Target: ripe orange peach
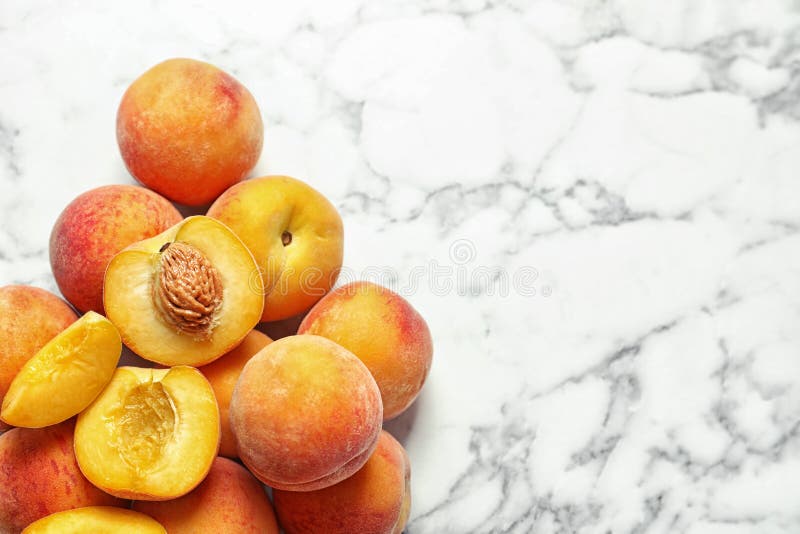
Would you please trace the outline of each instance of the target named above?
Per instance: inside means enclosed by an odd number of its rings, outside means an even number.
[[[306,335],[286,337],[271,343],[250,359],[241,374],[235,388],[230,408],[230,424],[236,439],[239,457],[257,478],[271,487],[297,491],[307,491],[332,485],[346,478],[363,466],[376,445],[381,428],[382,410],[378,388],[366,367],[349,351],[322,337]]]
[[[228,226],[238,235],[253,254],[263,278],[264,302],[262,321],[277,321],[305,312],[333,286],[341,268],[343,256],[343,227],[341,219],[335,208],[325,197],[305,183],[286,176],[272,176],[251,179],[232,187],[222,194],[209,209],[207,215],[219,220]]]
[[[227,188],[245,178],[259,160],[263,142],[263,125],[259,109],[252,95],[242,84],[225,72],[210,64],[195,60],[178,58],[165,61],[151,68],[132,83],[123,96],[117,115],[117,138],[123,160],[131,174],[140,182],[174,201],[190,205],[208,204]]]
[[[382,431],[377,447],[364,466],[352,476],[335,485],[315,491],[301,492],[274,490],[273,496],[280,523],[286,534],[348,534],[356,532],[360,534],[400,534],[405,526],[410,510],[410,465],[404,449],[389,433]]]
[[[0,532],[18,532],[30,523],[55,512],[92,505],[113,506],[123,506],[125,502],[105,493],[93,485],[81,474],[73,450],[74,418],[57,425],[39,429],[15,428],[0,436]]]
[[[298,334],[315,334],[333,340],[358,356],[366,365],[374,377],[381,391],[385,419],[390,419],[400,414],[415,400],[426,380],[431,364],[433,352],[431,334],[423,318],[404,298],[388,289],[373,283],[362,281],[342,286],[324,297],[305,317],[298,330]]]
[[[25,363],[39,351],[44,345],[78,318],[74,311],[62,300],[48,291],[31,286],[11,285],[0,287],[0,352],[0,401],[1,403],[11,383]],[[10,427],[0,421],[0,431]]]
[[[236,443],[229,424],[229,407],[234,388],[242,370],[251,357],[272,341],[269,337],[256,330],[252,330],[237,347],[212,363],[199,368],[213,388],[219,406],[221,426],[221,434],[219,454],[231,458],[237,458]]]
[[[104,314],[102,298],[104,273],[109,262],[113,256],[132,243],[155,236],[182,220],[181,215],[169,201],[157,194],[144,188],[130,185],[109,185],[90,190],[78,196],[63,211],[56,222],[50,237],[50,261],[54,276],[61,292],[78,310],[85,312],[91,310]]]
[[[172,534],[278,534],[279,530],[271,504],[262,485],[244,468],[237,463],[224,458],[216,458],[204,481],[190,493],[174,500],[161,502],[143,501],[134,502],[133,509],[148,515],[160,522]]]

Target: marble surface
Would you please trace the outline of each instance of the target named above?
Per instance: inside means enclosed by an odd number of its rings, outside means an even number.
[[[115,109],[126,86],[146,68],[170,56],[205,58],[233,73],[249,87],[261,106],[266,125],[265,149],[255,174],[286,173],[311,182],[339,207],[346,225],[345,279],[366,278],[381,281],[407,296],[431,324],[436,356],[427,387],[412,409],[388,426],[407,446],[413,465],[413,507],[407,533],[787,534],[800,532],[800,12],[797,1],[755,0],[488,0],[446,0],[216,3],[212,8],[197,2],[38,2],[3,0],[0,14],[0,283],[29,283],[55,290],[46,251],[50,229],[61,209],[78,193],[105,183],[131,183],[118,154],[114,133]]]

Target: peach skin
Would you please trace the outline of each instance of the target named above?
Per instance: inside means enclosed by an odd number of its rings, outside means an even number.
[[[236,443],[230,427],[229,418],[229,407],[234,388],[242,370],[251,357],[272,341],[269,337],[256,330],[252,330],[237,347],[210,364],[199,368],[211,385],[216,396],[220,411],[221,433],[219,455],[237,459]]]
[[[0,532],[18,533],[27,525],[52,513],[91,505],[114,506],[124,506],[126,503],[102,491],[93,485],[81,474],[73,450],[74,418],[57,425],[39,429],[15,428],[0,436]]]
[[[217,458],[203,482],[189,494],[173,500],[160,502],[144,501],[134,501],[133,509],[156,519],[172,534],[278,534],[279,530],[272,506],[262,485],[241,465],[225,458]]]
[[[59,298],[46,290],[30,286],[18,285],[0,287],[0,357],[0,404],[12,382],[25,363],[39,351],[45,344],[79,318],[69,305]],[[0,432],[11,427],[0,421]]]
[[[305,183],[286,176],[273,176],[250,179],[234,186],[221,195],[209,209],[207,215],[225,223],[240,237],[254,255],[263,279],[264,297],[263,321],[277,321],[305,312],[333,286],[341,268],[343,256],[343,228],[341,218],[334,207],[325,197]]]
[[[234,390],[230,408],[230,424],[235,437],[240,458],[257,478],[271,487],[297,491],[308,491],[332,485],[351,475],[364,464],[376,445],[381,428],[382,410],[378,388],[366,367],[347,350],[321,336],[289,336],[272,342],[250,359],[241,374]]]
[[[134,81],[124,94],[117,113],[117,139],[122,157],[129,171],[137,180],[173,201],[194,206],[208,204],[227,188],[245,178],[259,159],[263,142],[263,125],[259,109],[252,95],[242,84],[225,72],[210,64],[195,60],[178,58],[165,61],[151,68]]]
[[[56,281],[62,294],[79,310],[85,312],[91,310],[103,315],[103,277],[109,262],[114,255],[133,243],[155,236],[182,220],[182,216],[169,201],[157,194],[144,188],[130,185],[110,185],[90,190],[78,196],[66,207],[57,220],[51,233],[49,249],[51,267]]]
[[[298,330],[298,334],[314,334],[328,338],[343,346],[362,360],[373,375],[381,391],[385,420],[395,417],[404,411],[417,397],[428,375],[432,360],[433,351],[431,334],[423,318],[404,298],[386,288],[363,280],[343,286],[326,295],[305,317]]]

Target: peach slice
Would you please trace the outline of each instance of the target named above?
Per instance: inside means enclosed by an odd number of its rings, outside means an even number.
[[[188,218],[159,235],[129,246],[112,259],[105,274],[104,287],[104,303],[107,316],[118,328],[125,344],[143,358],[164,365],[201,365],[214,360],[238,344],[259,321],[263,306],[263,294],[256,264],[248,249],[230,229],[218,221],[203,215]]]
[[[341,345],[355,354],[369,368],[381,391],[385,421],[397,416],[413,403],[424,385],[432,363],[433,347],[431,334],[425,321],[406,299],[391,290],[371,282],[359,281],[337,288],[319,301],[305,317],[299,327],[298,334],[311,334],[323,336]]]
[[[269,337],[257,330],[253,330],[245,338],[240,345],[217,360],[199,369],[208,380],[214,391],[220,409],[221,427],[221,437],[219,454],[231,458],[237,458],[236,443],[230,427],[229,418],[229,407],[234,388],[242,370],[251,357],[272,341]]]
[[[3,421],[14,426],[38,428],[59,423],[79,413],[89,405],[111,379],[122,351],[122,344],[118,331],[108,319],[94,312],[90,311],[50,341],[33,357],[26,363],[12,382],[3,400],[0,415]]]
[[[151,369],[131,367],[119,367],[107,387],[88,409],[79,415],[75,431],[75,454],[81,470],[88,480],[110,494],[124,498],[150,500],[167,500],[186,494],[201,482],[208,472],[217,453],[220,431],[219,413],[213,390],[200,372],[186,365],[167,369]]]
[[[343,227],[341,218],[335,208],[325,197],[305,183],[284,175],[251,179],[233,186],[223,193],[209,209],[207,215],[225,223],[241,238],[254,255],[263,277],[265,290],[265,302],[262,321],[273,321],[287,318],[305,312],[333,286],[341,268],[343,256]]]
[[[208,475],[200,485],[187,495],[174,500],[158,502],[148,501],[135,501],[132,508],[156,519],[167,528],[170,534],[278,534],[278,527],[273,509],[263,486],[241,465],[225,458],[217,457]]]
[[[86,533],[101,534],[167,534],[166,529],[154,519],[144,514],[130,510],[115,507],[97,506],[89,506],[55,513],[45,517],[31,524],[23,530],[21,534],[82,534]]]
[[[235,388],[230,408],[230,421],[241,460],[259,480],[272,487],[296,491],[308,491],[332,485],[350,476],[364,464],[376,445],[381,428],[382,410],[379,390],[368,370],[351,352],[320,336],[304,335],[283,338],[268,345],[249,360],[241,374]]]
[[[356,532],[360,534],[400,534],[405,526],[410,512],[410,465],[404,448],[388,432],[382,431],[377,447],[364,466],[352,476],[337,484],[320,490],[305,492],[273,490],[276,511],[286,534],[348,534]]]
[[[39,351],[47,342],[74,322],[78,317],[69,305],[52,293],[36,287],[21,285],[0,286],[0,362],[0,402],[3,399],[11,383],[25,363]],[[0,433],[9,426],[0,421]]]

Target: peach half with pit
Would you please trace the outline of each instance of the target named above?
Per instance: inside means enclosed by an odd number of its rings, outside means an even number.
[[[237,345],[259,321],[263,306],[263,294],[256,264],[249,250],[227,226],[209,217],[195,216],[188,218],[159,235],[129,246],[112,259],[105,273],[104,288],[104,302],[107,316],[119,330],[124,343],[142,358],[167,366],[178,365],[202,365],[212,361]]]
[[[218,450],[220,427],[218,407],[211,387],[200,372],[189,366],[177,366],[167,369],[152,369],[132,367],[121,367],[117,369],[110,383],[91,405],[78,416],[75,430],[74,449],[80,470],[94,485],[110,494],[123,498],[147,500],[165,500],[182,496],[198,485],[208,473]]]
[[[294,316],[306,311],[332,287],[341,269],[343,257],[343,226],[341,218],[333,205],[320,193],[300,180],[284,176],[270,176],[251,179],[235,185],[223,193],[208,210],[207,215],[225,223],[240,237],[254,255],[263,278],[265,291],[262,321],[275,321]]]
[[[118,331],[108,319],[94,312],[90,311],[51,340],[26,363],[12,382],[3,400],[0,415],[3,421],[14,426],[38,428],[59,423],[77,414],[87,407],[110,381],[121,355],[122,345]]]
[[[21,534],[83,534],[87,533],[100,534],[167,534],[166,529],[154,519],[144,514],[123,508],[100,506],[88,506],[55,513],[38,520],[24,529]]]

